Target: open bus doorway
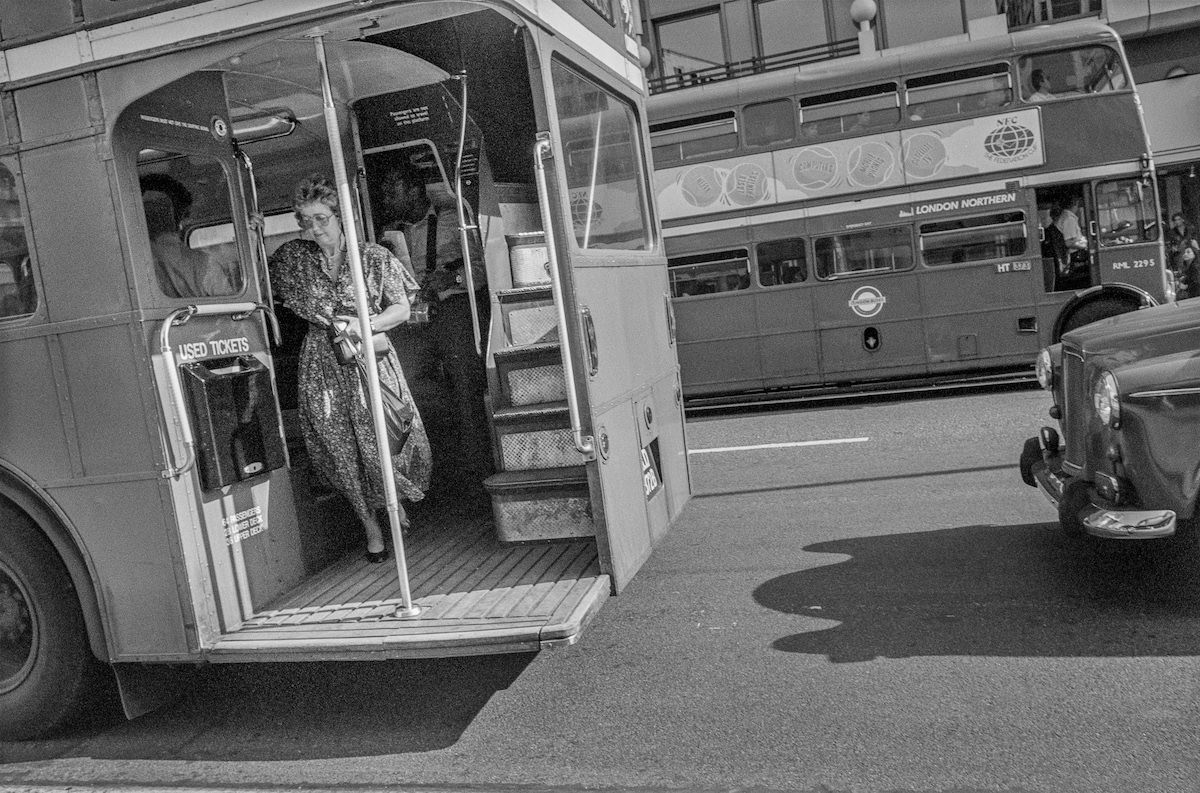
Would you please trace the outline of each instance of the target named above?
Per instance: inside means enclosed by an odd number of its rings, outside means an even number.
[[[573,442],[567,402],[578,383],[564,372],[559,315],[552,292],[548,257],[519,268],[514,255],[537,256],[545,222],[563,192],[538,190],[534,156],[543,86],[529,62],[530,42],[510,18],[485,11],[456,20],[468,51],[505,52],[506,74],[486,92],[461,92],[462,80],[398,47],[401,34],[325,42],[353,204],[342,215],[364,241],[383,241],[395,217],[380,187],[398,161],[419,171],[431,200],[461,204],[469,250],[479,256],[476,350],[485,384],[473,406],[483,414],[481,443],[471,446],[455,428],[461,416],[444,365],[427,365],[413,337],[429,330],[413,324],[392,334],[434,443],[435,479],[425,499],[407,504],[415,520],[405,543],[414,595],[425,611],[418,621],[396,616],[396,568],[366,564],[361,551],[362,530],[344,498],[319,476],[302,439],[296,393],[298,351],[312,330],[275,299],[265,263],[282,244],[306,236],[291,208],[292,187],[309,174],[334,172],[310,39],[279,39],[229,56],[148,94],[130,106],[118,127],[120,149],[137,174],[137,236],[151,270],[138,278],[143,300],[168,318],[171,351],[214,376],[263,374],[254,411],[271,458],[237,468],[233,477],[192,480],[186,473],[168,485],[180,525],[192,596],[201,615],[201,644],[221,658],[240,659],[272,646],[286,654],[310,646],[387,645],[395,655],[440,653],[430,631],[455,645],[474,641],[460,632],[482,629],[490,652],[572,640],[601,599],[633,574],[686,498],[686,471],[680,474],[682,423],[672,370],[638,389],[636,411],[626,404],[605,420],[606,439],[630,439],[630,450],[606,453],[598,474]],[[589,138],[586,149],[571,152],[571,188],[601,197],[610,179],[614,197],[635,197],[628,208],[614,202],[580,244],[603,249],[605,268],[589,270],[589,288],[603,296],[629,290],[616,267],[631,249],[639,274],[654,275],[636,255],[649,253],[649,216],[636,164],[597,170],[585,161],[604,147]],[[190,391],[178,401],[162,388],[167,438],[174,418],[206,433],[214,423]],[[632,365],[625,351],[608,345],[601,374],[624,382]],[[641,154],[631,110],[620,109],[622,156]],[[224,439],[197,446],[197,465],[204,469]],[[493,139],[507,156],[494,174],[489,155]],[[664,312],[647,317],[661,325],[661,346],[670,349]],[[265,307],[272,304],[282,332],[275,341]],[[612,306],[592,303],[592,315],[606,322]],[[656,482],[671,482],[644,490],[646,458]],[[263,216],[261,240],[246,219],[255,213]],[[559,235],[575,221],[565,203]],[[597,93],[587,108],[616,102]],[[623,225],[637,220],[635,247]],[[170,361],[162,360],[158,375],[169,382]],[[625,483],[636,483],[636,501],[624,494]],[[652,417],[671,417],[680,414],[661,430]],[[592,115],[585,132],[605,129]]]

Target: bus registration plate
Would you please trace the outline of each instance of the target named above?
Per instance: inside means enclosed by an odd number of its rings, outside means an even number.
[[[662,488],[661,473],[658,448],[658,440],[656,439],[640,450],[644,492],[647,501]]]

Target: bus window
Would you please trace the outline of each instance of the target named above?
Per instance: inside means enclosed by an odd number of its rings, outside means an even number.
[[[4,319],[32,314],[36,308],[37,300],[36,288],[32,274],[26,230],[16,178],[6,165],[0,163],[0,238],[0,319]]]
[[[912,267],[912,248],[908,227],[891,227],[837,235],[817,239],[814,248],[817,278],[828,279],[906,269]]]
[[[1067,50],[1024,56],[1019,59],[1019,71],[1023,98],[1028,102],[1036,102],[1085,94],[1122,90],[1130,87],[1117,51],[1105,46],[1092,46]]]
[[[796,118],[791,99],[780,99],[746,106],[742,112],[745,141],[747,145],[763,145],[791,141],[796,135]]]
[[[899,103],[895,82],[857,89],[801,98],[800,103],[801,135],[805,138],[822,137],[831,135],[873,132],[893,126],[899,122]]]
[[[1018,211],[927,223],[919,226],[919,244],[923,263],[930,266],[975,262],[1023,255],[1027,247],[1027,230],[1024,213]]]
[[[732,110],[719,113],[651,125],[650,133],[654,159],[657,166],[718,152],[734,150],[737,145],[737,121]]]
[[[567,161],[565,169],[572,211],[576,241],[581,248],[616,248],[628,250],[648,250],[650,243],[648,206],[636,118],[630,104],[556,60],[551,70],[555,90],[560,134]]]
[[[755,248],[760,285],[767,287],[802,282],[806,280],[808,274],[805,241],[801,238],[792,238],[761,243]]]
[[[1158,224],[1154,216],[1153,203],[1149,188],[1145,187],[1139,179],[1124,179],[1099,184],[1096,191],[1097,203],[1097,218],[1100,228],[1100,246],[1106,247],[1158,240],[1159,234]]]
[[[245,279],[241,260],[230,224],[233,215],[228,184],[223,166],[214,158],[155,151],[149,160],[139,165],[139,180],[148,235],[159,286],[168,297],[183,299],[214,296],[232,296],[242,292]],[[231,232],[228,236],[204,232],[217,221],[223,222]]]
[[[741,290],[747,288],[750,282],[748,257],[746,249],[736,249],[705,254],[676,257],[668,260],[672,298],[676,298]]]
[[[909,120],[916,121],[933,119],[1001,108],[1009,104],[1012,98],[1011,82],[1007,62],[987,66],[913,78],[906,81],[905,98]]]

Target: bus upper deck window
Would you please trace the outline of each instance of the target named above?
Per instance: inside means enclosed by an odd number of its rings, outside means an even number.
[[[1108,46],[1096,45],[1087,47],[1043,53],[1021,57],[1018,63],[1022,95],[1026,102],[1038,102],[1087,94],[1109,92],[1131,88],[1118,52]]]
[[[0,319],[30,315],[36,310],[37,299],[36,288],[33,276],[25,224],[16,178],[6,165],[0,162]]]
[[[743,110],[743,133],[747,145],[764,145],[790,141],[794,139],[796,132],[796,120],[795,113],[791,100],[783,99],[750,105]]]
[[[866,134],[895,126],[899,120],[899,99],[894,82],[822,95],[803,97],[800,102],[800,130],[802,139],[845,134]]]
[[[909,121],[920,121],[971,113],[992,111],[1006,106],[1012,102],[1012,90],[1008,64],[1000,63],[985,66],[913,78],[906,82],[905,97]]]
[[[677,298],[742,290],[748,287],[750,282],[748,257],[745,248],[710,253],[677,257],[668,260],[672,298]]]

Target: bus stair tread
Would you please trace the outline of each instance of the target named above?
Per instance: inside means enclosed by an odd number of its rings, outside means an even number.
[[[579,466],[502,471],[491,475],[484,481],[484,487],[491,493],[550,489],[564,487],[586,485],[588,480],[585,466]]]
[[[494,355],[498,365],[502,362],[516,364],[524,361],[543,358],[553,355],[558,355],[561,348],[558,341],[511,346],[495,350]]]
[[[539,423],[551,420],[557,422],[569,419],[568,407],[565,401],[559,402],[547,402],[523,405],[509,406],[494,408],[492,417],[495,424],[514,424],[535,422]]]
[[[498,301],[501,305],[548,299],[552,297],[551,283],[547,283],[497,290],[495,294]]]

